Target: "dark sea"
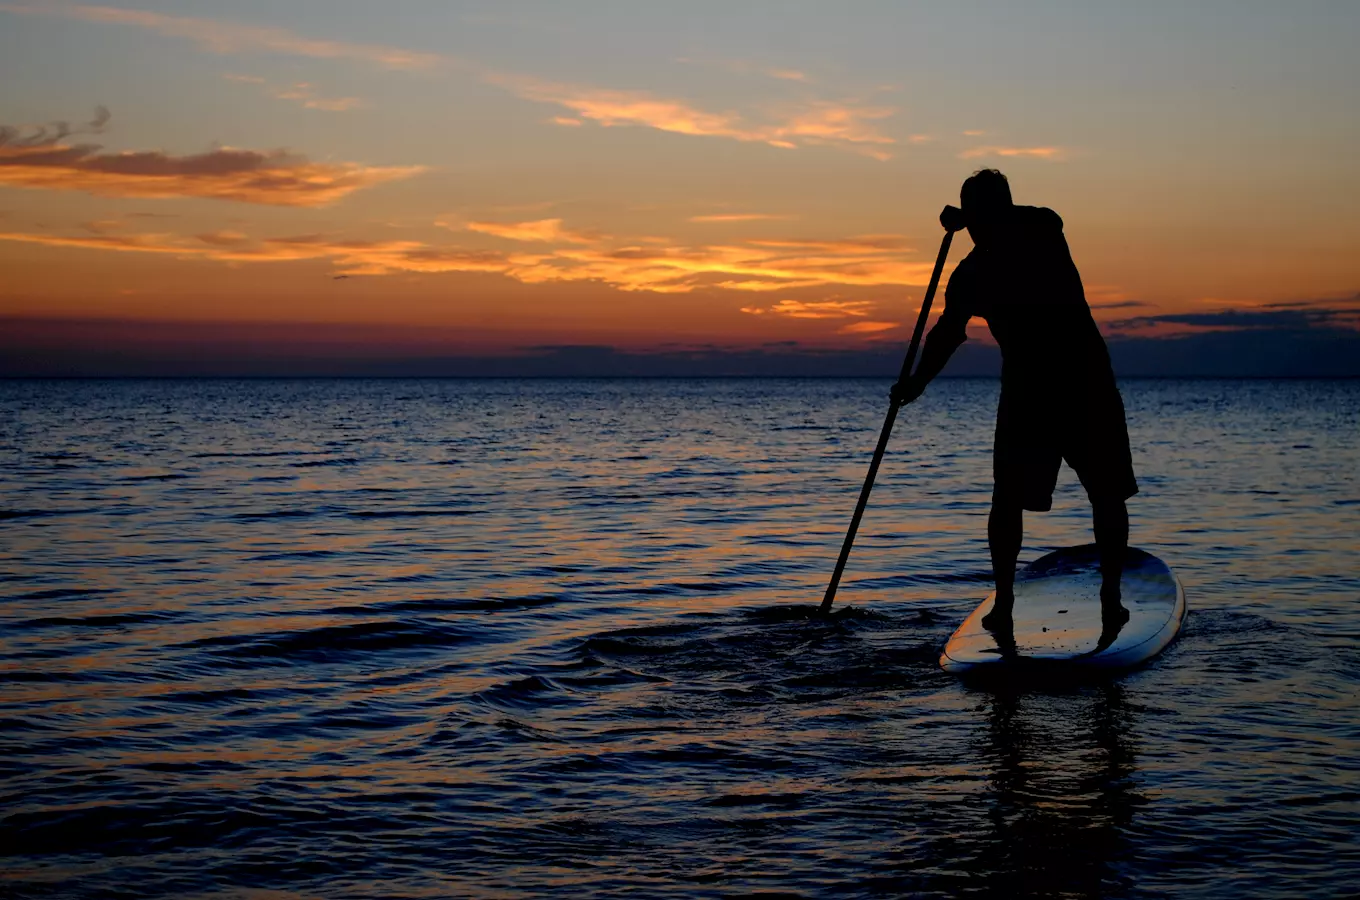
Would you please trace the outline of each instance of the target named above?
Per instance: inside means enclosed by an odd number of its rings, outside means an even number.
[[[1360,381],[1124,381],[1140,493],[1130,503],[1133,543],[1167,560],[1184,584],[1190,611],[1179,640],[1146,668],[1105,681],[966,684],[938,668],[941,644],[991,587],[985,535],[996,381],[943,380],[902,414],[831,619],[810,616],[826,585],[886,408],[886,380],[279,380],[0,382],[0,896],[37,898],[818,897],[1333,898],[1360,890]],[[1064,468],[1051,514],[1027,514],[1023,560],[1090,539],[1089,508],[1074,475]]]

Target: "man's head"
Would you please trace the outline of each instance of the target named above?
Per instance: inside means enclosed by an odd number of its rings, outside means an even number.
[[[985,244],[994,231],[995,224],[1009,212],[1013,205],[1008,181],[1000,171],[993,169],[982,169],[970,176],[963,184],[960,195],[963,212],[968,225],[969,232],[975,244]]]

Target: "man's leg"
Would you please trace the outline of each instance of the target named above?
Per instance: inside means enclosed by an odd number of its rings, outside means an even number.
[[[1022,542],[1023,522],[1023,510],[1019,501],[1004,501],[994,497],[988,524],[988,535],[993,570],[997,588],[993,611],[983,618],[984,626],[990,628],[1006,627],[1010,625],[1014,601],[1015,568]]]
[[[1102,578],[1101,598],[1103,604],[1120,607],[1120,584],[1128,543],[1129,523],[1126,505],[1124,499],[1104,499],[1098,500],[1092,499],[1093,526],[1100,559]]]

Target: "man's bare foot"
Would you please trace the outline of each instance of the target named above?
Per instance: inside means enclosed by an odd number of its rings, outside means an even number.
[[[1102,630],[1095,648],[1090,654],[1098,654],[1113,645],[1123,627],[1130,619],[1130,613],[1121,603],[1117,594],[1109,600],[1102,594],[1101,620],[1102,624]]]
[[[1012,592],[1004,596],[999,591],[993,603],[993,609],[982,618],[981,622],[984,628],[994,632],[1003,631],[1009,631],[1013,629],[1013,618],[1014,596]]]

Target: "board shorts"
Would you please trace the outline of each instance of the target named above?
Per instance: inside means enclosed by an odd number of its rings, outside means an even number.
[[[1069,392],[1041,396],[1004,388],[998,410],[994,448],[994,502],[1019,503],[1024,510],[1049,512],[1060,466],[1064,460],[1073,468],[1092,501],[1127,499],[1139,491],[1132,465],[1123,401],[1116,388],[1080,391],[1081,397],[1072,397]]]

